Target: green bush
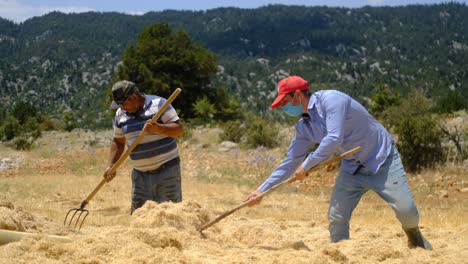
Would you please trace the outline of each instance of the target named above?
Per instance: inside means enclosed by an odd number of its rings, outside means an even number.
[[[75,117],[73,113],[71,112],[64,112],[62,116],[62,120],[63,124],[65,130],[69,132],[73,130],[73,129],[77,127],[77,122]]]
[[[468,106],[468,100],[463,97],[459,92],[455,91],[449,91],[446,95],[442,97],[437,100],[437,103],[435,108],[438,113],[451,113],[459,110],[466,109]]]
[[[441,139],[442,135],[435,122],[429,116],[417,117],[403,116],[401,120],[395,128],[395,132],[399,135],[399,139],[397,145],[402,157],[402,161],[406,166],[408,170],[413,172],[425,167],[430,167],[442,161],[444,155],[443,154]]]
[[[402,100],[401,104],[397,105],[385,110],[386,116],[386,123],[390,125],[394,133],[398,135],[397,146],[401,155],[403,163],[408,170],[413,172],[423,168],[432,166],[443,160],[443,152],[441,139],[443,138],[442,132],[439,128],[435,119],[431,113],[432,105],[432,101],[426,97],[421,91],[413,91],[408,97]]]
[[[5,118],[0,129],[0,140],[8,141],[12,140],[11,144],[17,149],[22,150],[29,150],[31,147],[35,139],[41,136],[42,130],[38,122],[39,118],[33,107],[26,103],[19,102],[15,107],[14,111]],[[28,138],[32,139],[29,141],[26,139]],[[30,113],[27,111],[33,111]]]
[[[27,120],[32,118],[36,120],[37,115],[37,111],[35,107],[29,103],[27,102],[19,101],[18,103],[17,101],[12,111],[12,115],[18,120],[21,125],[25,124]]]
[[[194,112],[195,110],[195,115],[197,119],[204,123],[211,123],[213,122],[213,118],[216,112],[215,106],[212,104],[206,96],[205,96],[200,99],[199,99],[193,104]]]
[[[16,149],[19,150],[27,150],[31,149],[32,145],[32,142],[29,141],[25,138],[21,136],[17,137],[16,137],[13,143],[14,143]]]
[[[47,116],[43,116],[40,123],[39,128],[40,126],[40,130],[44,131],[59,130],[60,128],[59,121],[57,120],[55,120]]]
[[[374,117],[379,118],[385,118],[385,110],[395,105],[401,104],[401,97],[399,93],[393,91],[384,85],[380,85],[377,92],[373,94],[372,99],[372,104],[369,111]]]
[[[2,130],[1,128],[2,134],[2,138],[8,141],[19,135],[21,132],[21,126],[18,120],[12,116],[10,114],[3,123]]]
[[[213,117],[217,120],[225,121],[241,119],[243,118],[243,115],[240,103],[237,99],[232,97],[228,92],[226,88],[220,87],[212,90],[214,91],[211,93],[209,98],[211,102],[213,102],[216,111]]]
[[[212,89],[208,96],[204,96],[196,100],[196,102],[192,105],[195,116],[195,121],[204,124],[212,124],[219,121],[224,122],[232,120],[237,120],[243,118],[243,114],[238,100],[230,96],[226,89],[221,87],[221,88]]]
[[[3,123],[3,119],[4,121],[7,115],[7,112],[5,108],[3,107],[5,106],[0,105],[0,125],[1,127]]]
[[[222,127],[223,131],[220,135],[221,142],[222,141],[230,141],[238,143],[240,143],[245,133],[245,128],[239,120],[235,120],[233,121],[228,121],[222,124],[221,128]]]
[[[279,131],[277,127],[273,123],[266,120],[260,117],[251,117],[248,123],[246,134],[246,144],[248,147],[255,148],[261,146],[272,148],[278,146],[278,142],[277,139]]]
[[[36,118],[35,118],[29,117],[31,118],[27,118],[26,121],[22,127],[23,127],[23,131],[27,134],[28,134],[34,138],[38,138],[41,136],[42,132]]]

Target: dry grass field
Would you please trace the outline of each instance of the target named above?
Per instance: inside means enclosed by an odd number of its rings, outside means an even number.
[[[80,232],[62,225],[68,209],[75,207],[91,192],[101,179],[108,153],[110,131],[98,132],[48,133],[38,140],[36,149],[26,152],[0,147],[0,160],[3,164],[0,171],[0,228],[42,234],[0,246],[0,263],[468,263],[468,169],[466,164],[452,164],[408,176],[420,213],[423,233],[433,245],[434,251],[408,248],[405,236],[392,210],[373,193],[366,194],[354,212],[351,224],[351,240],[333,244],[328,242],[327,208],[336,170],[316,172],[303,182],[286,187],[264,199],[261,205],[251,208],[244,208],[205,231],[203,238],[196,230],[197,226],[236,206],[259,184],[265,179],[283,157],[288,142],[282,142],[280,148],[248,150],[236,148],[223,148],[217,141],[218,129],[200,129],[193,131],[191,139],[179,143],[182,161],[183,189],[184,202],[177,204],[168,203],[159,205],[150,202],[130,216],[130,177],[131,161],[125,162],[112,182],[104,186],[87,207],[90,213]],[[71,238],[72,242],[62,243],[51,240],[43,234],[65,235]]]

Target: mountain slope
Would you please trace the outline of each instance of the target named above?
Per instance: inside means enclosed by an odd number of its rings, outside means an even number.
[[[151,12],[141,16],[135,16],[116,13],[95,13],[65,14],[54,12],[16,24],[0,18],[0,96],[6,108],[19,99],[27,100],[53,114],[58,114],[70,109],[79,113],[82,120],[110,123],[101,116],[105,91],[124,49],[136,40],[137,35],[145,26],[162,21],[167,22],[175,29],[184,29],[193,38],[218,55],[220,65],[218,74],[214,76],[212,86],[226,86],[233,94],[243,98],[244,106],[264,112],[275,93],[275,82],[287,75],[302,75],[316,88],[331,88],[345,91],[359,98],[370,95],[378,85],[385,84],[405,94],[412,88],[422,88],[427,90],[429,96],[443,96],[449,89],[458,91],[468,98],[468,8],[463,4],[450,3],[438,5],[417,5],[401,7],[367,7],[356,9],[273,5],[255,9],[222,8],[205,11],[173,11]]]

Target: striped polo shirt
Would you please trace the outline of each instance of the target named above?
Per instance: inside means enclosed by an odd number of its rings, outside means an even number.
[[[179,152],[175,139],[162,134],[152,134],[146,133],[136,148],[130,153],[130,157],[134,162],[134,168],[140,171],[150,171],[158,168],[165,163],[179,156]],[[130,147],[140,134],[147,120],[152,119],[167,100],[158,96],[144,94],[145,100],[144,107],[139,111],[135,113],[128,112],[119,108],[116,112],[113,128],[114,128],[113,137],[118,138],[126,137],[127,147]],[[171,104],[157,122],[166,124],[179,120],[178,116]]]

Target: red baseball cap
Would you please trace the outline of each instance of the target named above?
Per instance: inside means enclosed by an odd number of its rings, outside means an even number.
[[[277,108],[282,100],[286,94],[294,92],[297,90],[305,90],[309,89],[308,83],[302,78],[298,76],[290,76],[283,79],[278,82],[278,95],[277,97],[271,105],[271,108]]]

